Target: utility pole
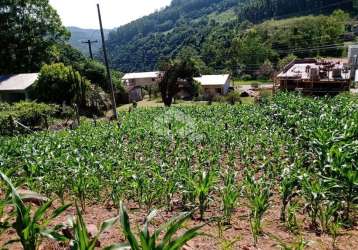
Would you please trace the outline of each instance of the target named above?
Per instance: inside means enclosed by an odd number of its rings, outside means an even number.
[[[114,89],[112,81],[112,77],[110,72],[107,54],[105,43],[103,28],[101,15],[100,8],[99,4],[97,4],[98,15],[99,19],[100,29],[101,31],[102,45],[104,57],[107,73],[107,77],[108,83],[110,86],[111,94],[111,98],[113,113],[115,120],[119,119],[118,118],[118,116],[116,108],[116,102],[115,98]]]
[[[92,45],[92,43],[98,43],[98,41],[97,40],[93,41],[89,40],[81,43],[86,44],[88,44],[90,56],[90,57],[93,61]]]

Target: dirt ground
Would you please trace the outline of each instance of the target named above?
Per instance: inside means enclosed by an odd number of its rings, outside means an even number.
[[[261,249],[265,250],[276,249],[281,249],[277,241],[268,235],[274,235],[286,243],[291,243],[299,241],[302,237],[309,243],[305,249],[325,250],[332,249],[332,238],[328,235],[323,234],[319,235],[309,230],[308,222],[301,218],[309,216],[299,215],[300,229],[301,235],[294,235],[288,231],[284,225],[279,221],[280,209],[280,205],[278,197],[273,197],[271,206],[269,210],[265,215],[263,221],[263,227],[264,233],[259,238],[257,248],[253,244],[253,239],[250,231],[249,218],[249,211],[246,207],[243,200],[239,205],[232,218],[232,224],[229,226],[222,226],[220,231],[218,224],[214,222],[210,224],[208,221],[212,218],[219,215],[215,211],[220,211],[220,207],[214,206],[219,202],[214,202],[208,210],[205,215],[208,224],[203,227],[201,231],[210,236],[204,236],[196,238],[189,242],[184,248],[185,250],[200,249],[241,249],[246,250]],[[103,204],[88,205],[84,217],[87,225],[95,225],[99,226],[102,221],[117,216],[118,213],[116,208],[109,208]],[[350,230],[341,230],[340,235],[337,241],[337,249],[344,250],[354,250],[358,249],[358,226]],[[100,240],[100,249],[115,243],[121,243],[125,242],[125,238],[121,232],[120,225],[118,224],[101,235]],[[132,225],[132,230],[136,230],[137,226],[141,226],[147,213],[146,209],[139,209],[135,204],[126,204]],[[155,227],[168,220],[173,216],[178,215],[179,210],[169,213],[163,210],[158,215],[152,224]],[[71,207],[55,221],[55,224],[66,222],[67,218],[76,214],[75,207]],[[41,250],[69,249],[47,240],[42,243]],[[16,237],[16,233],[13,229],[0,236],[0,247],[5,242]],[[199,216],[195,215],[193,220],[189,221],[186,226],[190,227],[204,223],[198,220]],[[23,249],[17,243],[7,247],[12,250]]]

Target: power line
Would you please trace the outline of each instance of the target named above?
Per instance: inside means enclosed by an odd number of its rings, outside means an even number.
[[[88,44],[89,51],[90,57],[93,61],[92,45],[94,43],[98,43],[98,40],[93,41],[89,40],[81,43],[84,44]]]

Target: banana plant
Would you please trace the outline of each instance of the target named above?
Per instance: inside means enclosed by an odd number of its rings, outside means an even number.
[[[38,249],[41,242],[42,238],[46,237],[57,241],[64,241],[68,239],[54,229],[48,227],[50,222],[57,217],[67,209],[71,205],[69,204],[65,205],[58,208],[52,212],[50,216],[47,217],[46,214],[52,205],[52,201],[48,201],[41,206],[32,214],[31,209],[32,211],[32,206],[25,206],[25,205],[17,191],[8,177],[1,172],[0,173],[1,177],[10,189],[11,193],[11,204],[15,209],[15,222],[10,226],[15,229],[19,239],[14,240],[10,240],[7,244],[11,244],[16,242],[20,242],[25,250],[34,250]],[[59,228],[57,226],[53,228]],[[32,195],[36,196],[35,194]]]
[[[182,229],[184,224],[191,216],[191,212],[184,213],[164,224],[157,229],[151,234],[148,227],[150,222],[154,219],[158,212],[157,210],[153,210],[146,218],[143,228],[139,233],[139,238],[132,231],[128,214],[122,202],[120,208],[120,221],[123,232],[128,242],[123,244],[116,244],[105,248],[105,250],[122,250],[126,249],[137,250],[180,250],[188,241],[203,234],[198,231],[205,225],[200,225],[184,231],[180,236],[174,236]],[[163,232],[164,234],[159,242],[159,237]]]

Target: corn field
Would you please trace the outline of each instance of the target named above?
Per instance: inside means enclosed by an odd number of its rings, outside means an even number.
[[[340,96],[332,98],[311,99],[281,92],[270,100],[257,105],[218,105],[141,109],[137,109],[129,113],[120,113],[119,122],[85,122],[75,130],[43,132],[15,137],[0,137],[0,169],[18,186],[23,186],[63,203],[76,201],[83,213],[91,209],[91,203],[109,204],[120,211],[121,203],[133,203],[149,213],[157,207],[169,212],[195,211],[192,217],[206,223],[219,221],[224,225],[230,225],[238,208],[244,207],[249,211],[248,218],[253,244],[258,244],[265,233],[265,225],[262,221],[275,198],[279,199],[281,224],[294,235],[300,235],[303,230],[311,230],[334,237],[332,248],[336,245],[337,230],[353,229],[357,223],[358,183],[358,98],[353,96]],[[308,221],[309,229],[300,227],[297,217],[299,213]],[[283,249],[304,249],[305,245],[302,239],[300,247]]]

